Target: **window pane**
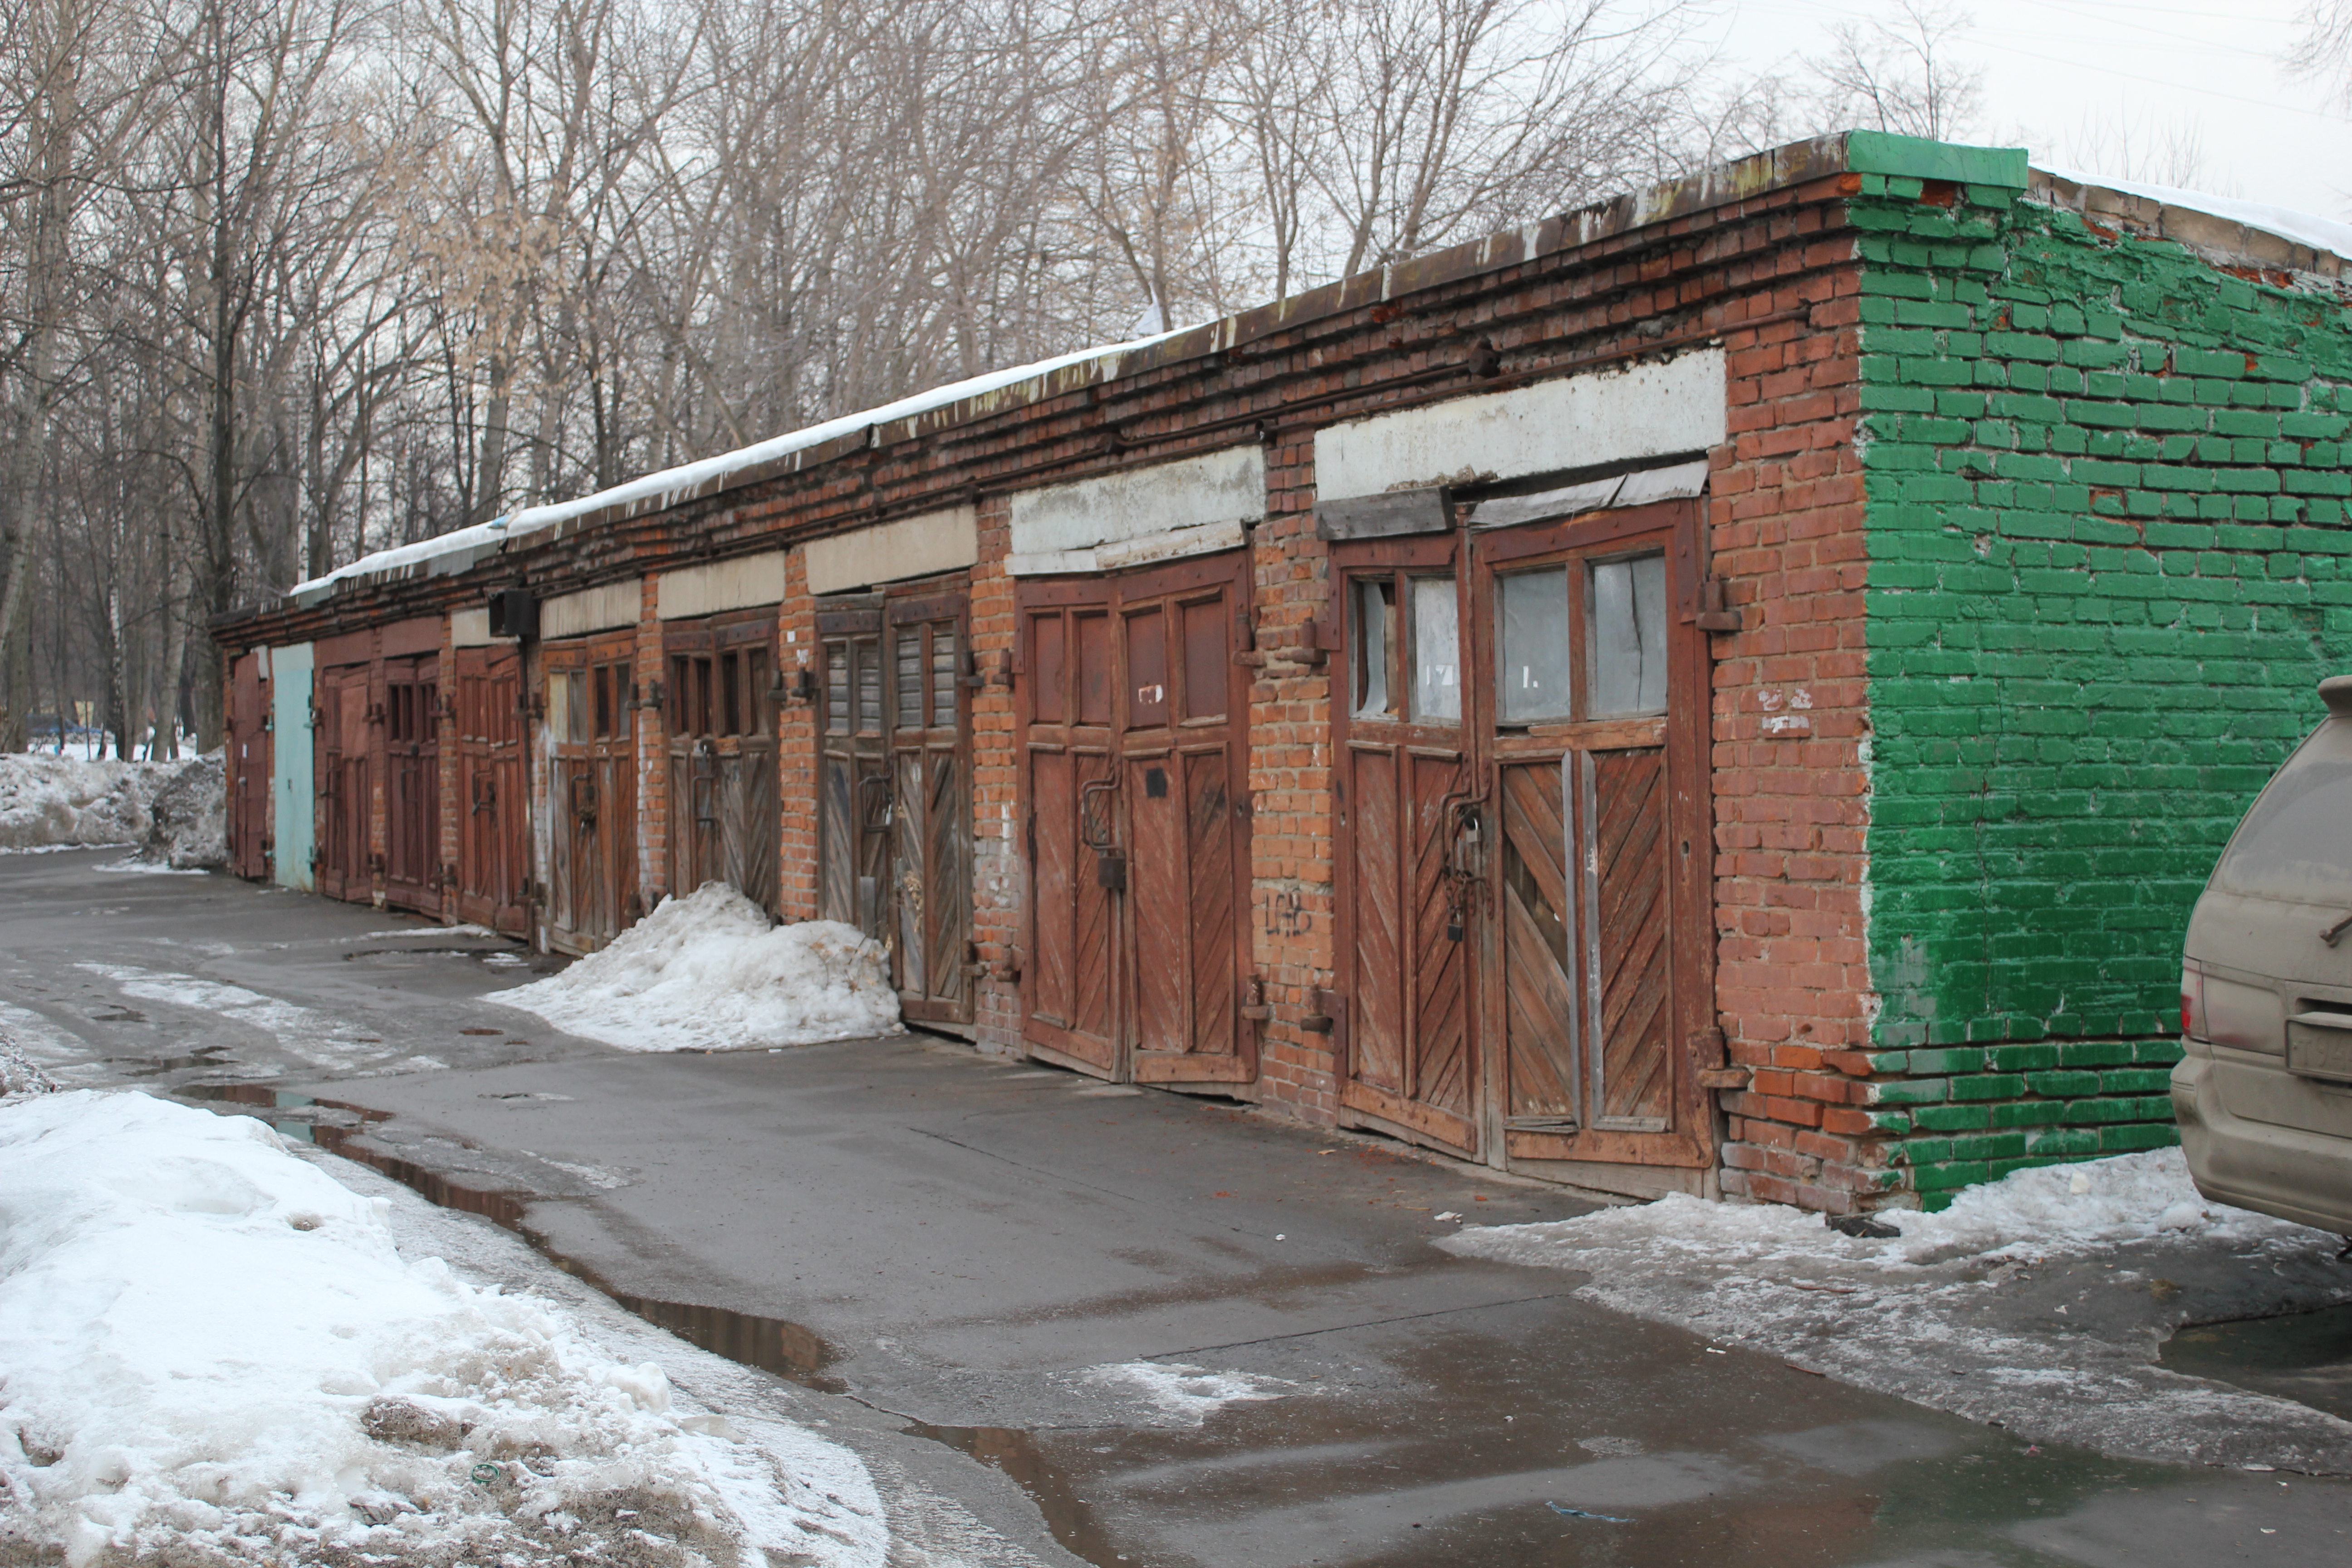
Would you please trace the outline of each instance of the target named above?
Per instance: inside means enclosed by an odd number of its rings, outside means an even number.
[[[920,728],[923,722],[924,701],[921,633],[920,628],[906,628],[898,632],[896,643],[896,724],[902,729]]]
[[[824,644],[826,689],[825,712],[827,732],[836,734],[850,733],[850,645],[843,641]]]
[[[589,686],[583,670],[572,676],[567,682],[569,700],[565,728],[565,738],[577,742],[590,740]]]
[[[856,676],[857,697],[856,728],[859,733],[878,734],[883,729],[883,684],[878,643],[868,643],[859,647]]]
[[[952,623],[937,623],[932,628],[931,685],[932,698],[930,722],[933,728],[949,729],[955,725],[960,674],[956,629]]]
[[[1412,715],[1416,721],[1458,721],[1461,715],[1458,608],[1454,580],[1450,576],[1412,579],[1412,647],[1415,668]]]
[[[1595,565],[1591,570],[1591,603],[1592,658],[1591,710],[1595,716],[1663,712],[1666,706],[1665,606],[1664,560],[1661,554]]]
[[[1510,574],[1499,580],[1497,678],[1500,717],[1507,724],[1570,717],[1572,703],[1572,669],[1568,572],[1562,568]]]
[[[1355,714],[1359,717],[1387,717],[1395,710],[1389,686],[1394,640],[1393,584],[1386,580],[1360,579],[1354,584],[1355,669]]]

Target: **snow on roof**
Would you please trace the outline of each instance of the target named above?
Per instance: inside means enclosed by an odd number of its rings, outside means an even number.
[[[661,470],[589,495],[564,501],[521,509],[506,516],[413,543],[376,552],[290,590],[296,595],[324,589],[340,581],[399,568],[541,531],[574,518],[656,497],[666,504],[704,490],[712,482],[874,426],[906,418],[1086,363],[1116,359],[1190,329],[1178,329],[1109,345],[1091,347],[1033,363],[989,373],[777,437],[732,452]]]
[[[2206,214],[2282,237],[2311,248],[2352,259],[2352,224],[2275,205],[2105,175],[2036,163],[2033,167],[2070,183],[2105,189]]]

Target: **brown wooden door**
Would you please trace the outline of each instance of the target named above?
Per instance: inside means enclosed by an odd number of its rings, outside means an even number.
[[[855,925],[884,945],[904,1017],[954,1026],[971,1022],[971,757],[966,588],[959,578],[912,584],[888,593],[837,595],[820,602],[818,622],[823,660],[820,724],[820,914]]]
[[[544,719],[550,760],[548,806],[550,868],[546,919],[549,943],[566,952],[587,953],[604,946],[638,917],[635,746],[629,708],[635,633],[546,644],[542,656]]]
[[[437,656],[391,659],[386,662],[383,699],[385,758],[385,898],[391,903],[437,914],[441,908],[439,735],[441,727]]]
[[[886,901],[891,835],[888,716],[880,595],[828,597],[820,603],[817,622],[824,667],[821,680],[819,809],[820,917],[853,925],[877,942],[887,941]]]
[[[1333,679],[1343,1119],[1474,1157],[1684,1166],[1712,1163],[1711,1117],[1696,1077],[1712,1013],[1706,810],[1706,647],[1696,625],[1695,509],[1680,502],[1548,523],[1335,545],[1333,565],[1343,659]]]
[[[317,679],[316,784],[319,813],[317,883],[320,893],[354,901],[373,901],[370,834],[373,809],[372,735],[369,665],[346,665],[320,670]]]
[[[457,808],[459,813],[458,918],[514,935],[527,934],[529,922],[524,890],[528,862],[528,804],[522,751],[520,658],[514,647],[461,648],[455,653],[456,743],[459,752]]]
[[[1679,502],[1476,536],[1477,662],[1494,705],[1484,723],[1496,841],[1488,875],[1487,1048],[1499,1066],[1495,1109],[1508,1157],[1687,1168],[1714,1163],[1713,1115],[1696,1074],[1714,1062],[1706,759],[1708,653],[1695,615],[1696,508]]]
[[[264,880],[270,873],[271,837],[268,826],[272,738],[268,726],[268,688],[260,674],[261,654],[251,652],[239,656],[233,665],[229,736],[229,843],[232,869],[237,876]]]
[[[1030,877],[1029,940],[1023,973],[1025,1038],[1034,1053],[1112,1078],[1177,1084],[1248,1082],[1256,1073],[1256,1037],[1241,1014],[1248,969],[1247,679],[1236,658],[1248,606],[1247,557],[1229,554],[1111,578],[1024,584],[1019,595],[1023,788]]]
[[[1485,818],[1465,700],[1458,539],[1451,533],[1335,551],[1334,582],[1341,601],[1346,657],[1332,672],[1335,847],[1341,868],[1335,935],[1345,1016],[1341,1108],[1456,1152],[1475,1152],[1479,1084],[1475,1054],[1477,856]]]
[[[887,695],[888,861],[884,872],[887,934],[893,975],[904,1017],[925,1022],[967,1024],[974,1017],[971,971],[972,835],[965,595],[960,591],[890,595],[884,606]]]
[[[773,665],[776,623],[772,609],[668,624],[665,628],[670,842],[669,886],[681,896],[712,880],[730,884],[773,916],[780,911],[779,847],[782,815],[778,789]]]

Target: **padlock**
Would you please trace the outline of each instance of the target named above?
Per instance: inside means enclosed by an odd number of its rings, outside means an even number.
[[[1112,850],[1099,850],[1097,860],[1097,882],[1098,889],[1112,891],[1124,891],[1127,888],[1127,858],[1123,852]]]

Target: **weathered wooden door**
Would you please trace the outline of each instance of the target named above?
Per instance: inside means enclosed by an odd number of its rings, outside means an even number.
[[[892,971],[904,1017],[927,1022],[968,1025],[973,1017],[971,970],[972,826],[970,784],[971,760],[964,594],[958,590],[887,596],[883,609],[888,678],[888,863],[885,872]]]
[[[820,909],[824,917],[855,924],[885,945],[904,1017],[956,1026],[972,1022],[971,733],[964,584],[935,580],[883,595],[839,595],[821,602],[818,621],[823,655],[820,802]]]
[[[1678,502],[1475,535],[1478,664],[1494,704],[1482,724],[1495,842],[1490,869],[1486,1048],[1500,1068],[1494,1110],[1507,1158],[1687,1168],[1712,1164],[1716,1142],[1698,1070],[1715,1065],[1706,774],[1708,650],[1696,624],[1696,507]]]
[[[890,839],[890,772],[881,595],[839,595],[821,602],[816,620],[824,665],[821,683],[819,808],[820,916],[855,926],[878,942],[886,938],[885,906]]]
[[[270,871],[271,839],[268,819],[272,770],[267,687],[261,676],[262,653],[250,652],[238,656],[233,665],[229,737],[230,866],[236,875],[254,879],[267,879]]]
[[[604,946],[638,917],[635,752],[630,714],[634,632],[543,645],[544,716],[549,768],[548,822],[550,866],[546,919],[550,944],[571,952],[589,952]]]
[[[709,881],[727,882],[774,916],[780,910],[779,848],[781,825],[774,714],[778,698],[772,675],[776,622],[772,609],[667,624],[665,628],[670,844],[669,887],[681,897]]]
[[[1706,1056],[1712,1001],[1706,896],[1706,647],[1695,622],[1696,511],[1678,503],[1508,527],[1335,544],[1333,568],[1345,668],[1333,677],[1343,1119],[1475,1158],[1686,1167],[1710,1163],[1714,1141],[1696,1073]]]
[[[320,826],[317,837],[319,890],[331,897],[356,901],[373,900],[371,825],[373,811],[371,666],[348,664],[320,670],[317,679],[317,789]]]
[[[1025,1039],[1034,1054],[1115,1079],[1181,1084],[1248,1082],[1256,1073],[1256,1034],[1242,1015],[1248,975],[1247,679],[1238,660],[1248,616],[1247,556],[1229,554],[1109,578],[1024,584],[1019,598],[1023,791],[1030,885],[1027,951],[1023,970]]]
[[[520,657],[513,647],[459,648],[455,655],[456,742],[459,749],[457,807],[460,814],[458,875],[458,918],[517,936],[528,932],[528,910],[523,891],[527,870],[528,798],[523,778]]]
[[[388,902],[436,914],[441,909],[439,732],[441,726],[437,656],[390,659],[386,662],[383,699],[385,749],[385,896]]]
[[[1475,933],[1486,806],[1475,778],[1470,726],[1480,717],[1465,697],[1458,537],[1446,533],[1341,548],[1333,560],[1348,658],[1332,673],[1335,847],[1340,866],[1336,935],[1341,995],[1342,1109],[1461,1154],[1477,1150]]]

